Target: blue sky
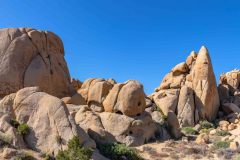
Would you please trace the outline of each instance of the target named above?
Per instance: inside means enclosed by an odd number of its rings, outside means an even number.
[[[0,0],[0,28],[11,27],[30,27],[45,30],[53,31],[61,37],[64,43],[65,47],[66,58],[71,76],[79,79],[83,81],[88,78],[92,77],[113,78],[119,82],[123,82],[129,79],[135,79],[140,81],[144,86],[146,93],[150,94],[160,83],[165,74],[169,72],[175,65],[185,60],[192,50],[198,51],[202,45],[207,46],[211,56],[217,80],[222,72],[226,72],[239,67],[240,61],[240,2],[236,1],[222,0],[164,0],[86,0],[33,0]]]

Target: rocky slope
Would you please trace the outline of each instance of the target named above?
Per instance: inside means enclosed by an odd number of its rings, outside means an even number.
[[[123,83],[118,83],[113,79],[91,78],[83,82],[70,78],[68,68],[64,58],[64,49],[61,39],[53,33],[27,28],[12,28],[8,29],[0,29],[0,98],[0,159],[75,159],[120,159],[142,159],[139,155],[146,159],[204,159],[237,158],[237,154],[240,150],[239,146],[240,140],[240,70],[234,70],[220,76],[220,85],[217,85],[209,53],[206,47],[202,47],[198,53],[192,51],[185,61],[177,65],[165,76],[160,85],[150,96],[145,95],[143,85],[135,80],[129,80]]]

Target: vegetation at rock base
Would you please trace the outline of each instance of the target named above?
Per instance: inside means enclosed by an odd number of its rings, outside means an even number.
[[[216,133],[217,136],[226,136],[231,134],[227,131],[221,130],[217,130]]]
[[[112,160],[143,160],[143,158],[139,156],[137,152],[133,149],[130,148],[123,144],[113,143],[107,143],[109,144],[104,144],[98,145],[98,149],[99,149],[101,154],[102,154],[108,158]]]
[[[17,129],[17,133],[23,135],[29,134],[28,133],[29,131],[29,127],[26,123],[22,123],[22,124],[17,121],[18,120],[12,119],[11,118],[10,123],[13,127]]]
[[[196,135],[197,133],[197,131],[191,127],[183,127],[181,130],[182,133],[186,135]]]
[[[199,123],[201,127],[201,129],[207,129],[214,128],[214,125],[211,123],[205,120],[204,121],[200,121]]]
[[[200,133],[204,133],[209,134],[211,130],[215,129],[213,128],[207,128],[209,129],[203,128],[205,129],[202,129],[198,132]]]
[[[17,128],[17,133],[23,135],[24,135],[28,134],[29,130],[29,126],[27,124],[23,123],[24,124],[20,124]]]
[[[82,146],[79,141],[78,137],[73,137],[68,143],[68,149],[63,151],[59,151],[58,155],[56,156],[56,160],[90,160],[92,155],[93,150],[89,149],[82,147]]]
[[[230,142],[228,141],[217,141],[213,143],[215,149],[219,149],[224,148],[224,149],[229,147],[230,146]]]

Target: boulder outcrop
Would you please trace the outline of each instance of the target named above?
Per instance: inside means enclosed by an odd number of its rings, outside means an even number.
[[[81,127],[89,134],[91,138],[95,140],[96,142],[101,144],[104,143],[118,142],[123,143],[129,146],[137,146],[141,145],[150,140],[156,138],[157,132],[161,138],[169,138],[167,133],[162,124],[157,125],[156,121],[153,120],[151,114],[144,112],[140,115],[135,117],[131,117],[124,115],[116,113],[106,112],[100,112],[102,113],[92,111],[89,106],[82,106],[82,108],[76,113],[75,118],[76,123]],[[160,118],[162,117],[157,117]]]
[[[32,86],[39,86],[41,90],[55,96],[59,97],[63,97],[69,95],[74,91],[70,81],[70,77],[67,65],[64,58],[64,51],[63,44],[60,38],[53,33],[52,32],[35,30],[36,29],[24,28],[11,28],[7,29],[0,29],[0,59],[1,63],[0,68],[0,96],[3,97],[8,94],[17,92],[21,88]]]
[[[13,94],[6,97],[0,102],[0,109],[2,114],[0,120],[3,133],[4,134],[15,136],[15,138],[13,138],[17,141],[13,143],[15,146],[26,147],[38,152],[56,155],[59,152],[57,151],[66,149],[68,141],[75,136],[79,137],[81,144],[85,147],[90,147],[95,148],[95,142],[89,138],[87,134],[77,125],[72,117],[71,117],[65,104],[59,99],[46,93],[40,91],[38,87],[28,87],[18,91],[13,97]],[[20,123],[24,123],[28,125],[30,129],[28,134],[24,135],[24,144],[22,138],[23,137],[16,137],[19,134],[15,134],[16,130],[8,124],[11,119],[14,119]]]
[[[220,83],[218,87],[219,95],[221,104],[221,108],[225,113],[229,114],[233,112],[234,113],[240,113],[240,70],[238,70],[236,69],[221,75],[220,79]]]
[[[154,102],[162,111],[166,117],[170,111],[172,116],[172,114],[176,114],[181,127],[188,126],[193,126],[200,120],[205,120],[211,121],[215,119],[217,114],[220,103],[218,93],[215,77],[212,66],[210,57],[208,51],[205,47],[202,47],[197,55],[196,51],[191,52],[186,61],[179,64],[174,67],[171,72],[166,75],[160,85],[151,96]],[[173,123],[176,127],[177,122]]]

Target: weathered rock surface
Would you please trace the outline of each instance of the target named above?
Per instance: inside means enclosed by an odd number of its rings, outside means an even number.
[[[28,87],[18,91],[13,99],[9,96],[13,97],[13,95],[8,96],[4,98],[6,102],[7,98],[13,100],[13,102],[3,103],[1,100],[0,106],[1,110],[5,110],[5,114],[9,113],[13,109],[14,117],[6,118],[8,119],[4,121],[9,121],[11,118],[16,120],[21,123],[26,123],[30,128],[29,133],[24,136],[24,140],[27,147],[38,152],[46,153],[56,155],[60,149],[61,150],[66,149],[67,145],[67,142],[75,136],[78,136],[83,146],[88,147],[95,147],[95,144],[81,128],[77,126],[74,120],[70,115],[65,104],[61,100],[46,93],[40,92],[39,88],[35,87]],[[5,134],[14,135],[13,127],[8,130],[7,129],[3,130]],[[6,123],[0,126],[4,128],[9,128]],[[21,138],[15,138],[15,140],[19,140],[19,144],[21,142]],[[8,104],[13,104],[12,106]]]
[[[215,119],[220,105],[217,87],[215,77],[212,66],[211,62],[210,57],[206,48],[202,47],[198,54],[193,51],[187,58],[186,62],[183,62],[177,65],[165,76],[160,85],[151,96],[155,104],[162,110],[163,114],[167,116],[170,111],[171,115],[175,114],[179,121],[179,125],[176,123],[171,123],[177,126],[193,126],[200,120],[205,120],[211,121]]]
[[[24,28],[10,28],[8,29],[0,29],[0,59],[1,63],[0,68],[0,96],[2,97],[11,93],[17,92],[21,88],[32,86],[39,86],[41,90],[58,97],[63,97],[72,94],[72,87],[70,81],[69,71],[68,70],[67,65],[64,59],[64,50],[63,45],[61,39],[52,32],[35,30],[36,29]]]
[[[146,112],[142,113],[140,116],[132,117],[128,117],[128,116],[115,113],[105,112],[100,113],[92,111],[88,106],[84,106],[77,113],[75,117],[75,122],[86,131],[87,131],[91,138],[92,138],[98,143],[118,142],[123,143],[130,146],[136,146],[141,145],[150,140],[150,139],[154,139],[157,132],[163,132],[166,130],[161,130],[159,131],[157,127],[157,123],[153,121],[151,115]]]
[[[218,93],[215,76],[214,74],[212,65],[210,57],[208,53],[208,50],[204,47],[202,47],[199,52],[194,66],[192,75],[193,77],[193,87],[195,94],[195,105],[199,112],[200,118],[202,119],[206,119],[210,121],[214,120],[216,117],[219,106],[220,105]]]
[[[220,79],[220,83],[218,87],[219,95],[221,104],[221,108],[226,114],[235,113],[240,113],[240,74],[240,70],[239,70],[236,69],[221,75]]]

